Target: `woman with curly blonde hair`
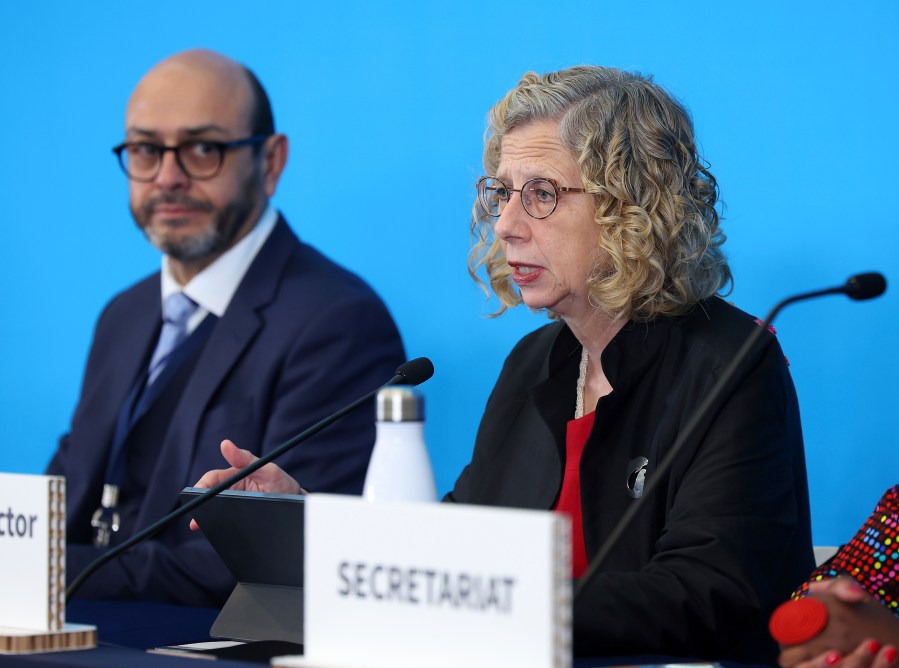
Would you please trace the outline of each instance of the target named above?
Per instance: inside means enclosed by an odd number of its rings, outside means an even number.
[[[468,503],[551,509],[571,515],[573,576],[581,577],[623,513],[642,497],[643,487],[723,369],[757,325],[754,319],[716,296],[731,284],[731,272],[721,248],[716,182],[697,150],[692,123],[684,107],[648,77],[602,67],[577,67],[543,75],[529,73],[490,110],[484,155],[485,176],[478,181],[469,269],[478,281],[481,271],[504,309],[522,303],[557,320],[526,336],[510,354],[485,409],[472,458],[447,500]],[[581,655],[658,654],[772,663],[777,650],[765,627],[769,614],[813,568],[806,475],[797,402],[782,352],[772,334],[767,340],[750,361],[748,377],[718,403],[645,502],[628,532],[575,599],[574,650]]]
[[[541,77],[531,72],[491,110],[483,163],[488,173],[496,175],[501,159],[502,139],[515,128],[536,121],[558,120],[558,139],[577,161],[585,191],[594,195],[596,225],[600,233],[599,244],[610,265],[591,274],[587,284],[592,303],[618,318],[646,321],[661,315],[679,315],[693,308],[698,301],[718,293],[733,280],[721,247],[725,239],[719,228],[717,184],[696,150],[691,122],[685,109],[649,79],[618,70],[593,67],[578,67]],[[470,267],[473,274],[484,264],[492,287],[506,309],[523,301],[512,280],[512,270],[504,258],[501,238],[492,234],[497,215],[476,205],[472,232],[478,241],[472,249]],[[494,194],[487,183],[484,192]]]
[[[554,510],[572,517],[572,575],[580,578],[631,503],[641,503],[640,512],[588,582],[583,582],[574,604],[574,651],[593,656],[658,655],[773,663],[778,650],[766,630],[767,617],[813,569],[806,473],[796,396],[780,347],[772,334],[746,359],[746,377],[712,407],[672,465],[654,481],[655,494],[643,498],[643,488],[732,357],[758,325],[754,319],[716,296],[732,281],[721,247],[716,182],[697,152],[689,115],[665,90],[640,75],[598,67],[577,67],[540,76],[529,72],[490,112],[484,157],[487,175],[478,180],[470,268],[475,277],[482,269],[504,309],[522,303],[556,320],[523,338],[508,357],[486,407],[472,457],[445,501]],[[267,491],[300,492],[299,484],[270,463],[248,479]],[[208,472],[197,486],[217,484],[233,470]],[[242,451],[228,461],[239,469],[253,456]]]

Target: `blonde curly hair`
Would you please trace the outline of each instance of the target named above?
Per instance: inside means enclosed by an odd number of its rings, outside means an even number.
[[[718,185],[696,149],[692,122],[687,110],[649,77],[598,66],[580,66],[542,75],[530,72],[489,111],[483,160],[487,175],[497,174],[503,137],[512,129],[540,120],[558,120],[560,141],[569,148],[580,169],[586,190],[596,198],[595,222],[601,230],[600,244],[608,259],[586,279],[591,303],[615,318],[649,322],[659,315],[678,315],[691,309],[698,301],[720,292],[734,281],[721,247],[726,238],[719,228]],[[469,256],[469,272],[484,287],[477,272],[484,267],[490,286],[502,304],[495,316],[522,302],[499,241],[492,233],[492,219],[475,203],[471,228],[473,243]]]

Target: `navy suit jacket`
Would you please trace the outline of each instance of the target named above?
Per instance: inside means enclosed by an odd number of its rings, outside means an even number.
[[[323,417],[390,379],[405,356],[395,324],[382,302],[366,283],[299,240],[281,218],[246,273],[225,314],[215,323],[179,399],[159,447],[133,530],[144,528],[179,505],[179,490],[194,483],[208,470],[227,466],[220,454],[220,441],[226,437],[261,456]],[[90,517],[99,504],[110,447],[119,410],[156,343],[161,321],[160,278],[158,272],[113,298],[98,320],[79,401],[71,424],[47,470],[67,478],[67,532],[69,577],[73,577],[98,554],[91,544]],[[221,605],[235,583],[201,532],[190,532],[184,519],[97,571],[84,585],[78,595],[99,598],[135,598],[197,605]],[[279,464],[309,490],[360,494],[374,439],[374,408],[361,408],[280,458]]]

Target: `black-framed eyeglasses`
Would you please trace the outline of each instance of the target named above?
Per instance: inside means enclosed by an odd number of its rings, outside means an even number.
[[[271,135],[257,135],[246,138],[224,142],[199,139],[182,142],[172,147],[147,141],[125,142],[113,148],[122,169],[130,179],[141,182],[152,182],[159,173],[165,153],[173,150],[178,165],[185,174],[194,179],[200,180],[213,178],[221,171],[227,151],[247,145],[256,145],[265,141]]]
[[[586,189],[561,186],[551,178],[534,178],[525,182],[520,189],[510,188],[496,177],[482,176],[477,183],[478,200],[482,208],[487,215],[495,218],[500,216],[514,192],[520,193],[522,204],[526,213],[536,219],[545,219],[554,212],[557,206],[560,193],[568,192],[575,193],[586,193]]]

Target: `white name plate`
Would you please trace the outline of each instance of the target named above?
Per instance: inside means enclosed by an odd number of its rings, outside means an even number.
[[[541,668],[565,668],[571,665],[570,521],[556,513],[442,504],[370,503],[348,496],[313,494],[307,497],[305,524],[305,562],[304,665],[339,666],[343,668],[465,667],[508,665]]]
[[[65,595],[65,480],[61,477],[0,473],[0,592],[0,626],[37,631],[59,631],[64,627]]]

